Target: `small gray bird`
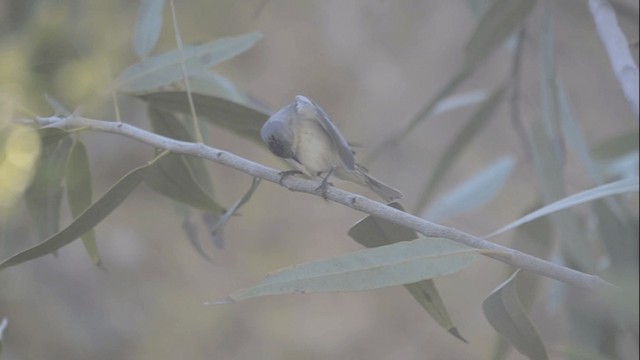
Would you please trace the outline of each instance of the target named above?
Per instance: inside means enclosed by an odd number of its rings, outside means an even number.
[[[306,97],[297,95],[294,102],[284,107],[270,117],[261,129],[261,137],[272,153],[283,158],[297,170],[313,178],[322,178],[322,182],[319,188],[326,190],[329,177],[334,174],[341,179],[367,186],[379,196],[389,202],[402,197],[402,193],[367,174],[367,170],[355,162],[353,153],[347,142],[325,112],[321,108]]]

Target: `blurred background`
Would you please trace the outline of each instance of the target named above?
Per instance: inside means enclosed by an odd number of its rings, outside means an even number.
[[[435,280],[454,323],[470,344],[465,344],[438,326],[404,289],[398,287],[366,292],[265,297],[228,305],[202,305],[260,281],[269,271],[362,248],[347,236],[348,229],[365,215],[351,209],[265,182],[225,228],[226,249],[216,250],[200,228],[204,250],[214,259],[209,263],[190,246],[173,202],[142,186],[95,229],[103,267],[94,266],[79,240],[50,255],[0,272],[0,317],[10,321],[3,335],[3,359],[490,359],[498,336],[482,314],[481,301],[514,270],[499,262],[484,257],[462,272]],[[188,44],[204,43],[223,37],[261,31],[265,37],[253,48],[213,69],[273,110],[281,108],[301,93],[321,105],[354,146],[359,161],[402,128],[449,82],[463,64],[465,45],[488,1],[356,1],[219,1],[175,1],[182,40]],[[0,0],[0,90],[3,102],[1,126],[8,126],[7,118],[52,114],[44,94],[89,117],[112,120],[116,116],[108,88],[112,80],[126,67],[137,61],[131,45],[138,1],[44,1]],[[590,147],[620,134],[637,131],[637,117],[629,109],[595,30],[586,0],[541,1],[526,22],[526,34],[522,40],[521,113],[525,125],[541,117],[540,39],[545,30],[543,2],[552,12],[557,76],[561,78],[576,118]],[[487,234],[519,217],[534,205],[536,190],[531,161],[513,123],[507,101],[502,102],[490,123],[470,143],[437,191],[443,192],[506,155],[513,156],[517,167],[497,197],[480,209],[439,221],[475,235]],[[404,207],[414,209],[434,167],[453,138],[478,109],[475,104],[432,116],[414,129],[400,144],[386,148],[376,160],[366,164],[373,175],[405,193]],[[88,132],[80,134],[90,154],[95,199],[127,172],[152,158],[154,149],[120,136]],[[530,313],[553,360],[566,358],[571,341],[564,305],[558,301],[554,281],[542,279]],[[511,77],[514,40],[497,49],[453,94],[479,90],[489,94]],[[3,209],[0,257],[4,258],[40,241],[22,200],[8,208]],[[208,144],[277,169],[285,166],[262,146],[220,128],[206,127]],[[217,201],[228,206],[244,194],[252,183],[249,175],[215,164],[210,165]],[[616,0],[619,21],[628,38],[637,63],[638,1]],[[566,194],[579,192],[593,185],[570,150],[565,165]],[[149,129],[144,104],[133,97],[117,97],[123,122]],[[176,48],[170,10],[166,6],[162,31],[156,54]],[[637,336],[619,339],[622,356],[631,359],[637,356]],[[366,189],[337,181],[335,185],[373,197]],[[510,246],[513,232],[492,240]],[[63,208],[62,225],[72,221],[68,209]],[[523,356],[512,350],[508,359],[519,359]]]

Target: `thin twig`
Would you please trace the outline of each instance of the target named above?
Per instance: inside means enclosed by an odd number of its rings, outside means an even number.
[[[59,127],[69,129],[86,129],[123,135],[155,147],[176,153],[197,156],[228,166],[248,174],[283,186],[292,191],[303,192],[316,195],[365,213],[405,226],[429,237],[439,237],[449,239],[477,249],[488,250],[485,255],[516,267],[572,285],[597,291],[612,289],[613,285],[599,277],[581,272],[523,253],[452,228],[433,223],[360,195],[348,192],[331,186],[324,192],[319,189],[316,181],[294,177],[281,178],[280,172],[223,150],[216,149],[201,143],[192,143],[175,140],[158,135],[124,123],[95,120],[73,115],[68,117],[59,117],[37,118],[37,123],[41,126]]]

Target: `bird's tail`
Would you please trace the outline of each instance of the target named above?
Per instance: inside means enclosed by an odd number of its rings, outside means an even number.
[[[357,164],[356,165],[356,170],[348,171],[340,168],[336,169],[336,176],[344,180],[352,181],[368,187],[379,196],[387,202],[390,202],[396,199],[402,198],[403,194],[399,191],[387,185],[368,174],[367,169]]]
[[[388,202],[398,199],[403,197],[403,194],[399,191],[385,184],[371,176],[363,172],[365,182],[367,186],[379,196]]]

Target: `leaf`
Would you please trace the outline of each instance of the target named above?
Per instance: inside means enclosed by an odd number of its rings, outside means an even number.
[[[465,57],[465,68],[472,68],[483,62],[486,58],[512,34],[521,27],[537,3],[537,1],[531,0],[494,0],[489,9],[485,11],[472,36],[466,46]]]
[[[480,252],[475,249],[442,238],[420,238],[414,241],[397,243],[358,251],[337,257],[301,264],[269,274],[261,283],[253,287],[235,292],[221,303],[235,302],[259,296],[282,294],[293,294],[319,292],[362,291],[412,283],[427,279],[454,273],[468,266]]]
[[[447,148],[435,168],[425,190],[421,195],[419,199],[417,208],[419,213],[430,202],[435,193],[435,191],[445,177],[451,167],[461,153],[470,143],[480,131],[483,128],[487,125],[492,118],[499,105],[505,90],[504,84],[494,92],[489,99],[486,100],[473,116],[463,129],[460,130],[454,139]]]
[[[459,215],[471,211],[480,207],[492,200],[499,192],[506,183],[513,169],[514,161],[512,157],[503,157],[493,163],[485,169],[469,178],[462,183],[458,185],[438,199],[432,206],[428,208],[424,217],[431,221],[437,222],[442,219]]]
[[[239,135],[261,143],[260,130],[268,118],[269,114],[222,98],[193,93],[192,96],[196,112],[200,116],[204,117],[212,124],[233,132]],[[170,112],[175,112],[185,114],[191,113],[186,92],[158,92],[139,96],[139,97],[148,103],[151,107]]]
[[[475,90],[450,96],[437,103],[433,111],[432,116],[440,115],[441,114],[464,107],[485,101],[488,97],[489,94],[484,90]]]
[[[134,50],[139,58],[144,58],[151,52],[156,45],[159,38],[163,20],[162,13],[164,6],[164,0],[141,0],[138,11],[138,15],[134,31],[133,44]]]
[[[46,238],[59,231],[60,209],[63,190],[63,179],[65,166],[72,142],[67,133],[61,129],[49,128],[38,131],[41,137],[41,151],[32,183],[27,189],[25,193],[26,204],[31,216],[39,238]]]
[[[4,331],[8,325],[8,321],[7,318],[2,318],[2,319],[0,322],[0,354],[1,356],[3,344],[2,346],[3,335]]]
[[[144,178],[152,163],[139,167],[130,172],[123,177],[115,184],[99,199],[72,221],[70,225],[47,239],[31,247],[0,262],[0,271],[9,267],[44,256],[53,252],[70,243],[87,232],[92,229],[124,201]]]
[[[485,236],[485,238],[492,237],[505,232],[526,223],[541,217],[581,204],[598,199],[613,195],[634,192],[638,192],[639,182],[639,178],[625,179],[599,186],[564,198],[541,208],[509,224],[490,234]]]
[[[188,164],[185,160],[185,156],[177,154],[168,154],[157,160],[147,173],[144,181],[146,186],[159,193],[172,199],[202,210],[218,213],[224,212],[224,208],[215,202],[211,196],[206,192],[202,188],[195,180],[194,174]]]
[[[167,137],[181,141],[190,142],[195,142],[194,138],[180,120],[171,113],[154,108],[149,106],[147,110],[153,131],[158,134]],[[194,180],[207,192],[213,196],[213,186],[205,161],[201,158],[190,156],[183,156],[183,158],[191,169],[193,173]]]
[[[373,216],[367,216],[350,228],[348,235],[358,243],[369,248],[377,247],[391,244],[403,241],[410,241],[418,238],[418,234],[414,231],[405,227],[381,218],[377,218]],[[467,342],[459,333],[452,321],[436,287],[434,280],[428,279],[414,283],[404,285],[417,302],[421,305],[440,326],[461,340]],[[395,202],[388,205],[394,208],[405,211],[399,203]]]
[[[550,256],[553,244],[553,233],[551,224],[548,218],[544,217],[532,221],[523,225],[517,229],[513,239],[513,248],[522,252],[542,259],[546,259]],[[529,311],[533,304],[541,278],[535,273],[525,272],[518,275],[517,290],[525,311]],[[501,360],[507,358],[508,350],[511,348],[508,341],[502,337],[498,337],[496,346],[493,353],[492,360]],[[529,213],[537,208],[541,207],[541,203],[528,208],[525,214]]]
[[[594,147],[592,150],[593,155],[596,159],[601,161],[606,160],[612,160],[623,156],[631,152],[637,152],[640,140],[638,130],[632,130],[611,137]]]
[[[84,144],[76,140],[71,149],[68,159],[66,169],[65,184],[69,206],[71,211],[72,217],[76,218],[92,204],[92,187],[89,161]],[[82,239],[85,249],[95,265],[100,265],[101,261],[99,256],[96,242],[95,231],[92,229],[82,235]]]
[[[187,70],[202,71],[232,58],[246,51],[262,38],[262,33],[251,33],[245,35],[223,38],[213,42],[201,45],[184,47],[182,53],[178,49],[156,56],[147,57],[123,71],[116,80],[116,85],[119,90],[128,93],[137,93],[150,91],[183,79],[181,63],[183,62]]]
[[[260,183],[261,178],[254,177],[251,185],[248,191],[237,201],[228,209],[224,213],[215,223],[214,225],[209,228],[209,230],[213,237],[215,246],[221,250],[224,246],[224,242],[222,236],[217,236],[220,232],[224,226],[237,211],[247,202],[248,202]]]
[[[518,270],[506,281],[494,290],[483,302],[483,311],[487,319],[493,328],[504,337],[521,353],[531,359],[548,359],[547,354],[543,343],[534,326],[531,322],[523,308],[518,297],[516,285],[516,277],[520,270]]]

